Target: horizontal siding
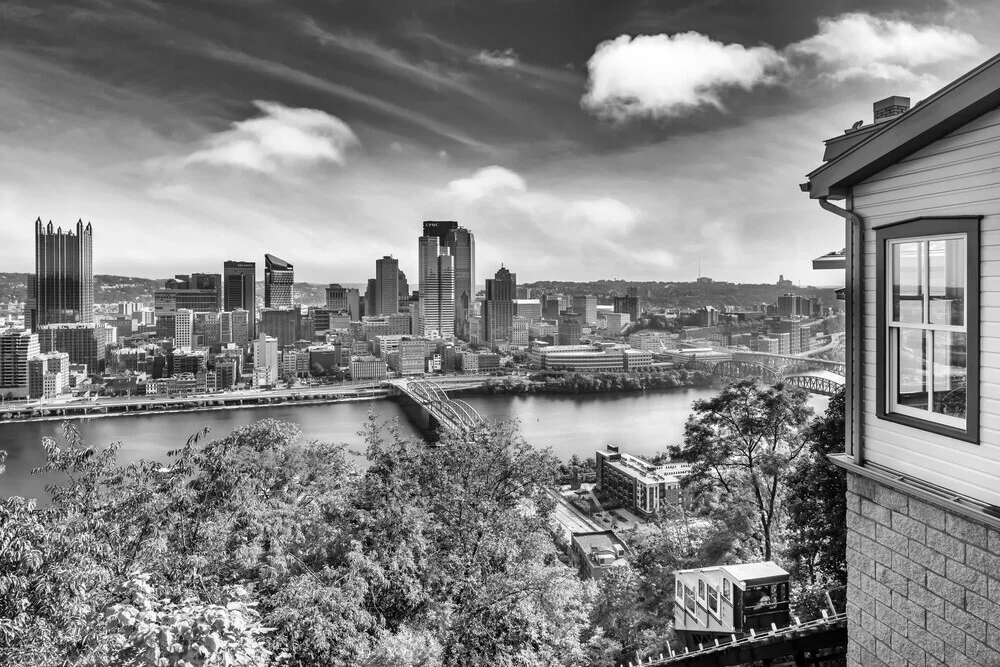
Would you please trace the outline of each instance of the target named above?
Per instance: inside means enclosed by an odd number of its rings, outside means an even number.
[[[864,415],[864,455],[868,460],[1000,507],[1000,109],[978,119],[853,188],[853,208],[865,220],[863,317],[864,371],[863,411]],[[981,238],[980,323],[981,372],[980,389],[980,444],[975,445],[875,418],[876,368],[875,348],[876,334],[876,265],[874,228],[915,217],[932,216],[984,215]]]

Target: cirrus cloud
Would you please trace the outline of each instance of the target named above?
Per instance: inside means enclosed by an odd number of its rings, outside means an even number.
[[[483,50],[469,58],[471,62],[489,67],[500,69],[507,69],[516,67],[519,63],[519,58],[516,52],[511,48],[493,51]]]
[[[261,116],[231,123],[231,127],[208,138],[204,147],[191,154],[183,161],[187,164],[202,163],[219,166],[229,166],[267,173],[274,173],[285,167],[326,162],[343,165],[348,150],[360,142],[348,125],[336,117],[318,109],[287,107],[275,102],[255,101],[254,105],[262,112]]]

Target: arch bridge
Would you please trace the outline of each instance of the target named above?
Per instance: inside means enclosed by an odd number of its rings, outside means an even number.
[[[827,371],[842,376],[846,374],[845,364],[840,362],[801,356],[763,352],[733,352],[733,360],[753,362],[781,370],[788,367],[796,367]]]
[[[483,417],[465,401],[450,398],[445,391],[437,382],[426,380],[393,379],[388,382],[391,393],[405,397],[420,409],[426,420],[426,426],[430,428],[436,425],[453,430],[466,430],[484,422]]]
[[[784,376],[780,369],[774,366],[763,364],[741,358],[736,358],[726,361],[712,362],[701,360],[696,360],[689,363],[687,367],[692,370],[698,370],[712,373],[714,381],[731,381],[744,378],[754,378],[773,384],[784,382],[789,385],[802,388],[811,393],[828,396],[833,396],[843,388],[844,383],[828,377],[799,374]]]
[[[836,381],[822,376],[800,375],[784,376],[783,381],[788,385],[802,388],[811,393],[827,396],[833,396],[843,389],[844,385]]]

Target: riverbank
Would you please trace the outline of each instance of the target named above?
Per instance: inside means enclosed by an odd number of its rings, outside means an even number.
[[[588,373],[541,371],[527,377],[515,376],[487,380],[483,386],[471,391],[469,395],[567,394],[588,394],[625,393],[649,390],[696,388],[707,388],[712,386],[712,374],[702,371],[680,370],[627,373]]]
[[[144,403],[123,403],[103,404],[99,402],[83,404],[68,404],[64,406],[39,409],[40,415],[33,412],[26,416],[5,412],[0,415],[0,427],[7,424],[55,421],[85,420],[113,417],[151,416],[166,414],[277,407],[291,405],[302,406],[371,401],[388,397],[388,390],[369,390],[353,394],[306,396],[301,395],[236,397],[227,400],[219,397],[201,397],[184,400],[173,399],[169,401]]]

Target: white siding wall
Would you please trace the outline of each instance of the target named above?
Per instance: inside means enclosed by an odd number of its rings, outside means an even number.
[[[864,456],[868,460],[1000,507],[1000,109],[989,113],[854,188],[853,210],[865,220],[864,355]],[[876,418],[876,366],[876,268],[874,228],[915,217],[935,216],[984,215],[981,230],[981,321],[980,444],[975,445]]]

